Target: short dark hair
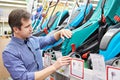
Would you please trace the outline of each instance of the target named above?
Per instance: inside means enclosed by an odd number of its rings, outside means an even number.
[[[25,10],[21,9],[15,9],[9,14],[8,21],[8,22],[12,30],[13,33],[13,27],[18,27],[16,28],[21,29],[22,24],[21,20],[22,18],[26,19],[26,20],[31,18],[31,14]]]

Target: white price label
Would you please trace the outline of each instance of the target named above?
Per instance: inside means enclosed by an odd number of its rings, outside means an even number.
[[[44,56],[44,66],[47,67],[51,65],[51,55],[49,53],[45,53]]]
[[[105,58],[101,55],[97,54],[90,54],[92,64],[94,75],[95,73],[94,78],[93,80],[105,80],[106,76],[105,72],[106,72],[105,64],[104,59]]]
[[[107,73],[106,71],[107,75],[107,80],[120,80],[120,68],[116,68],[112,66],[107,66],[107,71],[106,69]]]
[[[81,79],[85,78],[84,77],[84,61],[76,58],[73,58],[71,62],[70,68],[70,72],[71,76]]]

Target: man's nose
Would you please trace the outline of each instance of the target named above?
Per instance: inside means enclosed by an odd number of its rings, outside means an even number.
[[[31,32],[33,29],[31,25],[30,28]]]

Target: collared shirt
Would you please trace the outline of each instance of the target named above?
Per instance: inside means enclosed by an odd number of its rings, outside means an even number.
[[[44,69],[43,68],[42,57],[41,52],[42,48],[43,48],[48,45],[52,44],[57,41],[55,40],[53,34],[52,36],[38,37],[31,36],[27,41],[26,43],[24,40],[14,37],[12,37],[10,43],[8,44],[3,52],[3,58],[4,64],[7,69],[9,72],[11,76],[14,80],[34,80],[35,76],[34,78],[34,72],[40,70]]]

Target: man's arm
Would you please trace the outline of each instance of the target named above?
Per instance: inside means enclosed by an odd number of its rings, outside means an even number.
[[[71,59],[70,57],[66,56],[59,58],[54,64],[40,71],[36,72],[35,73],[35,80],[43,80],[44,79],[54,72],[61,67],[65,65],[68,65],[70,63]]]
[[[71,59],[70,57],[66,56],[60,58],[52,65],[40,71],[34,72],[32,72],[28,71],[24,65],[24,64],[19,58],[14,55],[12,55],[12,54],[8,52],[4,52],[3,54],[3,58],[4,64],[11,75],[12,78],[16,80],[43,80],[44,79],[54,72],[62,66],[67,65],[70,63]]]
[[[72,32],[68,29],[64,29],[60,30],[54,33],[54,37],[57,41],[58,40],[61,38],[65,38],[63,37],[70,38],[71,38],[72,34]]]
[[[40,71],[36,72],[35,73],[35,80],[42,80],[49,76],[51,74],[55,72],[56,70],[65,65],[68,65],[70,63],[71,59],[70,57],[66,56],[59,58],[54,64]],[[66,29],[62,29],[62,30],[55,32],[54,35],[55,40],[59,40],[61,38],[65,38],[63,37],[70,38],[72,36],[72,32],[70,30]]]
[[[68,29],[63,29],[61,30],[60,30],[51,35],[43,36],[45,37],[40,37],[38,38],[40,46],[41,50],[42,49],[47,46],[53,44],[58,40],[61,38],[65,39],[64,38],[64,37],[69,38],[72,36],[72,32]]]

